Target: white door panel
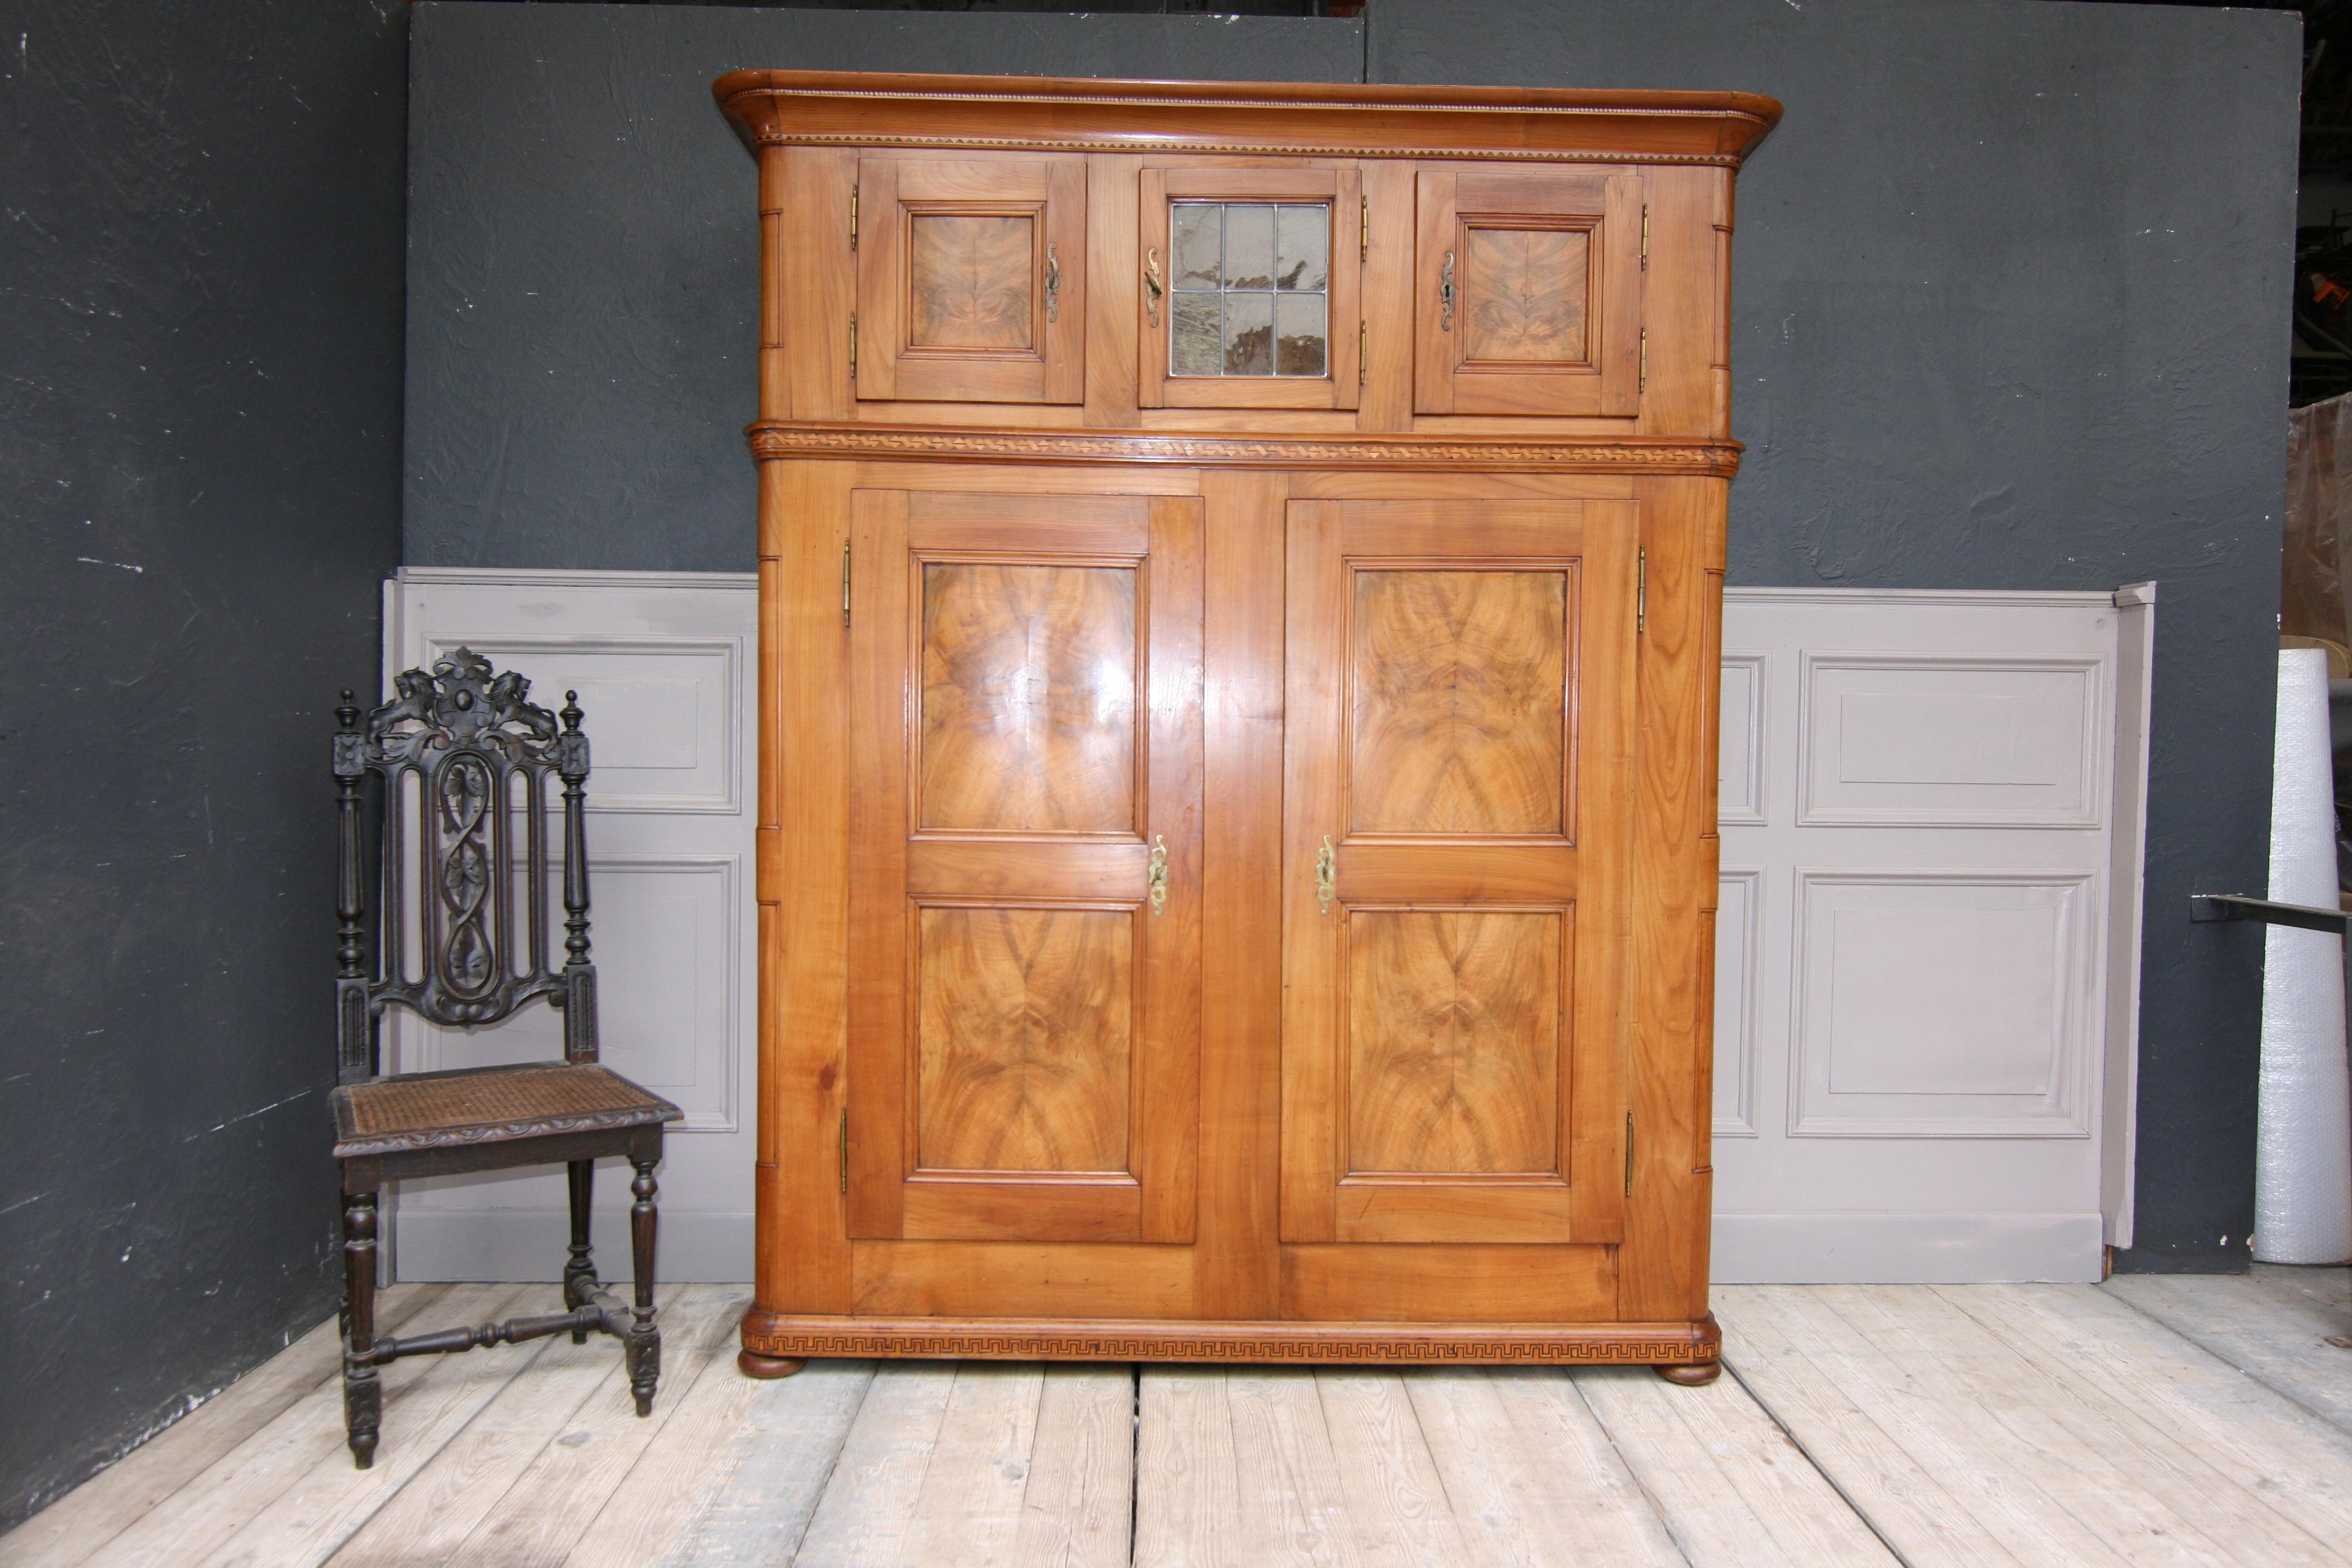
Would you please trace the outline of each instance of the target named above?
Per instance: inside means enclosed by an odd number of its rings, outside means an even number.
[[[387,587],[385,678],[462,645],[531,679],[533,700],[553,707],[576,689],[592,744],[587,825],[602,1060],[686,1111],[667,1135],[661,1183],[660,1275],[677,1281],[751,1279],[756,969],[751,778],[756,587],[751,576],[408,570]],[[561,1170],[492,1173],[404,1183],[392,1207],[394,1266],[401,1279],[556,1279],[563,1260],[569,1201]],[[407,1071],[560,1057],[560,1016],[537,1006],[496,1027],[474,1032],[437,1028],[394,1014],[384,1035],[387,1069]],[[593,1242],[607,1277],[628,1273],[626,1165],[609,1161],[600,1169]]]
[[[2117,767],[2118,612],[2111,596],[1736,590],[1726,595],[1717,963],[1714,1278],[1726,1282],[2098,1279],[2102,1266],[2102,1132],[2110,1100],[2108,1052],[2135,1049],[2133,1016],[2117,1014],[2108,967],[2118,914],[2129,913],[2128,951],[2137,951],[2137,901],[2111,899],[2116,822],[2136,818],[2145,764]]]

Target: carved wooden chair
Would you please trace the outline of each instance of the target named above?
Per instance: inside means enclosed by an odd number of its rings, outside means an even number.
[[[331,1094],[344,1199],[344,1393],[348,1445],[359,1468],[371,1466],[382,1415],[378,1368],[402,1356],[457,1352],[567,1332],[580,1344],[593,1330],[620,1338],[638,1415],[649,1414],[658,1378],[660,1335],[655,1321],[656,1179],[665,1124],[682,1116],[677,1107],[599,1065],[583,813],[590,749],[574,692],[559,716],[527,701],[529,681],[462,647],[424,668],[398,675],[395,700],[361,718],[346,689],[332,748],[339,821],[338,1085]],[[568,1165],[572,1240],[562,1281],[563,1312],[403,1338],[377,1338],[373,1331],[378,1193],[386,1180],[556,1163]],[[498,1024],[540,996],[563,1014],[563,1061],[379,1076],[377,1034],[385,1008],[398,1005],[434,1023],[470,1027]],[[633,1164],[635,1304],[626,1308],[597,1281],[589,1238],[594,1160],[617,1154]],[[554,960],[548,794],[561,780],[563,961]],[[366,899],[373,862],[382,893],[372,922]]]

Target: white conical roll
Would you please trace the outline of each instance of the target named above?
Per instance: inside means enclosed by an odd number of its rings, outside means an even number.
[[[2254,1258],[2273,1263],[2338,1264],[2352,1258],[2352,1076],[2348,1078],[2344,940],[2331,933],[2273,926],[2267,928],[2262,1025]],[[2279,653],[2269,897],[2274,900],[2334,909],[2338,900],[2326,660],[2324,650],[2296,648]]]

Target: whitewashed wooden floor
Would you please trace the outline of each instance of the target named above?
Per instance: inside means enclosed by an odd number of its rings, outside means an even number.
[[[383,1447],[373,1471],[353,1471],[342,1447],[331,1322],[0,1541],[0,1564],[352,1565],[950,1564],[2282,1564],[2352,1563],[2352,1309],[2347,1271],[2265,1269],[2242,1279],[2126,1278],[2095,1286],[1721,1289],[1717,1296],[1732,1374],[1702,1390],[1669,1386],[1645,1371],[1356,1371],[824,1363],[786,1382],[749,1383],[731,1365],[739,1289],[687,1287],[667,1298],[668,1369],[653,1418],[633,1418],[613,1342],[553,1341],[389,1368]],[[551,1287],[398,1287],[379,1321],[443,1325],[500,1316]]]

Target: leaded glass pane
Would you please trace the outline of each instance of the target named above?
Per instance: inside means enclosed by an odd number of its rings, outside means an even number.
[[[1216,376],[1222,372],[1220,296],[1216,293],[1185,291],[1172,295],[1170,342],[1171,374],[1181,376]]]
[[[1169,313],[1169,374],[1186,377],[1324,377],[1329,374],[1328,305],[1331,206],[1328,204],[1224,203],[1183,201],[1171,203]]]
[[[1276,374],[1282,375],[1319,376],[1327,373],[1326,298],[1320,294],[1285,292],[1276,297]]]
[[[1283,290],[1327,290],[1328,279],[1329,208],[1323,205],[1286,205],[1278,209],[1276,284]]]
[[[1273,295],[1269,292],[1234,292],[1224,295],[1223,331],[1224,373],[1235,376],[1266,376],[1274,374],[1272,313]]]

